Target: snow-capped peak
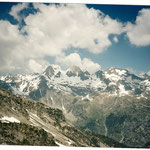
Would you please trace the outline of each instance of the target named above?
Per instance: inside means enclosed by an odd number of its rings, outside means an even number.
[[[100,70],[93,74],[91,74],[87,71],[84,70],[77,66],[73,66],[69,68],[65,71],[61,70],[60,66],[54,65],[49,65],[42,74],[36,73],[25,75],[16,74],[18,75],[9,75],[1,76],[0,79],[1,80],[9,84],[14,91],[14,93],[24,95],[29,95],[31,91],[32,92],[37,90],[41,88],[52,88],[59,91],[63,91],[68,92],[70,93],[75,92],[79,93],[78,88],[79,90],[82,88],[84,92],[90,89],[98,91],[107,92],[114,92],[122,95],[123,94],[127,94],[135,91],[139,87],[146,90],[146,91],[149,90],[149,85],[150,79],[148,78],[149,76],[141,78],[133,74],[131,74],[126,70],[115,68],[113,67],[105,71]],[[88,93],[83,94],[84,95]],[[128,91],[130,90],[131,92]]]
[[[53,76],[55,71],[54,70],[52,66],[48,66],[44,72],[44,74],[50,77],[52,77]]]
[[[112,73],[120,76],[126,74],[128,71],[124,69],[114,68],[116,67],[112,67],[108,69],[104,72],[111,74],[112,74]]]

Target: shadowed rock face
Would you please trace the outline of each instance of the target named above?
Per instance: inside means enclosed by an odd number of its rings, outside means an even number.
[[[69,68],[69,69],[66,73],[67,76],[70,77],[76,77],[74,76],[80,77],[80,78],[82,81],[87,80],[89,79],[90,73],[87,71],[83,71],[77,66],[73,66]]]
[[[133,74],[128,71],[123,69],[113,68],[104,71],[100,70],[95,73],[91,74],[87,71],[83,71],[80,67],[75,66],[71,68],[66,71],[63,71],[59,68],[49,66],[44,72],[40,74],[20,75],[11,75],[1,76],[2,84],[0,84],[2,88],[9,89],[17,95],[22,95],[49,105],[50,106],[62,110],[66,118],[71,122],[82,129],[90,131],[107,136],[127,145],[133,147],[142,147],[149,142],[150,135],[149,132],[150,130],[148,125],[150,116],[149,117],[150,97],[150,76],[147,74],[141,76]]]
[[[54,74],[54,70],[52,66],[48,66],[44,72],[45,75],[49,77],[52,77]]]
[[[0,80],[0,88],[7,89],[5,90],[11,91],[12,91],[12,90],[11,86],[4,81]]]

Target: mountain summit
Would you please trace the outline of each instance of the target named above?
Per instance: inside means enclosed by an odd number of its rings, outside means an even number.
[[[49,77],[52,77],[53,76],[55,71],[54,70],[52,66],[48,66],[44,72],[42,73],[45,75]]]

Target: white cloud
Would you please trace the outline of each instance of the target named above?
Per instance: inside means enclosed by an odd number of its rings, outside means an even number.
[[[0,56],[1,62],[0,71],[10,71],[28,72],[33,71],[32,66],[34,66],[34,70],[42,70],[38,60],[44,60],[45,56],[50,56],[54,58],[64,55],[65,57],[65,52],[72,47],[86,50],[92,53],[100,53],[107,49],[111,45],[111,41],[108,38],[110,34],[120,34],[122,31],[122,24],[117,21],[112,19],[108,16],[105,16],[101,11],[87,8],[86,5],[80,4],[65,4],[57,5],[53,4],[49,5],[35,3],[34,7],[39,10],[37,13],[33,14],[21,19],[24,19],[26,25],[20,32],[19,25],[13,25],[6,21],[0,20]],[[20,22],[20,17],[19,12],[29,7],[28,3],[24,3],[13,6],[10,12],[10,14]],[[81,61],[82,67],[84,61],[90,65],[96,65],[91,60],[87,59]],[[22,35],[23,31],[27,33],[27,35]],[[73,59],[70,61],[73,62]]]
[[[115,36],[114,36],[113,40],[116,44],[118,42],[118,38]]]
[[[67,68],[71,66],[75,66],[74,65],[81,67],[81,59],[79,54],[77,53],[71,53],[71,54],[67,56],[63,55],[58,57],[56,57],[56,63],[58,63],[61,67],[66,69]]]
[[[12,6],[11,11],[8,13],[11,15],[17,20],[20,22],[20,18],[21,19],[19,15],[19,12],[24,9],[27,8],[28,8],[28,3],[20,3],[20,4]]]
[[[28,66],[30,67],[28,68],[34,72],[40,72],[44,71],[46,65],[47,66],[49,63],[46,61],[42,60],[38,60],[30,59],[29,62]]]
[[[58,64],[63,68],[65,69],[69,67],[74,66],[74,65],[77,66],[81,67],[81,69],[89,71],[91,73],[93,73],[102,68],[100,66],[98,63],[94,63],[94,62],[87,58],[81,59],[80,55],[77,53],[71,53],[70,55],[66,56],[57,57],[56,62]]]
[[[14,71],[23,73],[28,72],[38,72],[42,69],[41,66],[49,63],[44,60],[39,60],[39,57],[33,57],[31,54],[30,56],[30,51],[32,54],[32,50],[31,49],[27,50],[25,47],[25,46],[27,43],[27,39],[19,32],[18,27],[18,26],[10,24],[8,21],[0,21],[0,60],[1,60],[0,71],[7,72],[14,72]],[[36,56],[36,53],[35,54]]]
[[[150,14],[150,9],[142,9],[139,13],[137,17],[136,18],[135,24],[128,23],[126,27],[127,35],[127,36],[129,39],[131,43],[132,44],[133,44],[137,46],[145,46],[150,45],[150,16],[149,18]]]
[[[102,68],[101,67],[98,63],[95,63],[89,59],[85,58],[84,58],[82,62],[82,64],[83,68],[84,68],[90,72],[90,73],[94,73]]]
[[[106,49],[112,44],[108,37],[111,34],[120,34],[122,31],[122,24],[112,19],[108,16],[106,16],[101,12],[97,10],[87,8],[84,4],[70,4],[66,5],[62,4],[57,6],[53,4],[48,6],[43,4],[39,4],[35,3],[34,7],[40,10],[37,14],[28,16],[25,20],[27,25],[24,30],[28,32],[30,40],[34,40],[34,42],[41,43],[38,45],[42,45],[43,51],[47,54],[53,55],[57,55],[61,51],[68,48],[72,47],[85,49],[93,53],[100,53]],[[48,52],[50,51],[49,46],[50,46],[53,52]]]
[[[19,53],[20,49],[18,48],[23,44],[19,42],[24,40],[24,37],[19,33],[18,29],[19,28],[15,25],[10,24],[8,21],[0,21],[0,52],[0,58],[1,62],[0,69],[2,71],[13,70],[15,69],[15,65],[12,65],[18,60],[19,60]],[[18,58],[17,57],[18,55]]]

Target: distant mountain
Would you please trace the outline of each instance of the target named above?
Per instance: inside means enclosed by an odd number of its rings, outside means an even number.
[[[39,97],[43,97],[41,90],[40,92],[41,87],[45,89],[55,89],[53,90],[68,92],[72,94],[85,96],[89,91],[92,91],[110,93],[116,95],[140,94],[145,92],[149,93],[150,91],[150,76],[146,74],[142,76],[138,76],[129,72],[130,71],[116,68],[111,68],[107,70],[104,71],[100,70],[92,74],[85,70],[84,71],[80,68],[76,66],[71,67],[65,71],[61,70],[59,67],[53,66],[48,66],[43,73],[36,73],[24,75],[19,74],[15,75],[8,74],[0,77],[1,82],[5,82],[8,86],[12,88],[12,91],[16,94],[29,96],[35,100],[39,100]],[[76,89],[80,89],[80,91],[78,90]],[[33,97],[31,96],[34,95]]]
[[[73,66],[71,67],[66,71],[66,75],[70,77],[78,77],[83,81],[89,79],[90,73],[88,71],[84,71],[82,70],[77,66]]]
[[[41,145],[50,146],[72,146],[105,147],[126,147],[126,146],[106,137],[102,138],[101,136],[93,135],[88,132],[84,132],[78,128],[67,122],[61,110],[52,108],[44,104],[27,99],[26,98],[18,97],[7,91],[0,89],[0,144],[15,145],[38,145],[43,146]]]
[[[131,147],[142,147],[149,142],[150,134],[150,126],[149,128],[150,116],[149,112],[150,106],[150,77],[148,74],[138,75],[132,73],[127,70],[112,67],[106,70],[99,70],[91,75],[88,71],[84,70],[77,66],[73,66],[69,68],[65,71],[58,66],[51,65],[47,67],[43,73],[36,73],[23,75],[19,74],[15,75],[6,75],[0,77],[0,85],[1,87],[11,91],[17,95],[21,95],[46,104],[52,107],[61,109],[64,113],[65,117],[75,125],[85,130],[89,130],[95,133],[102,134],[127,145]]]

